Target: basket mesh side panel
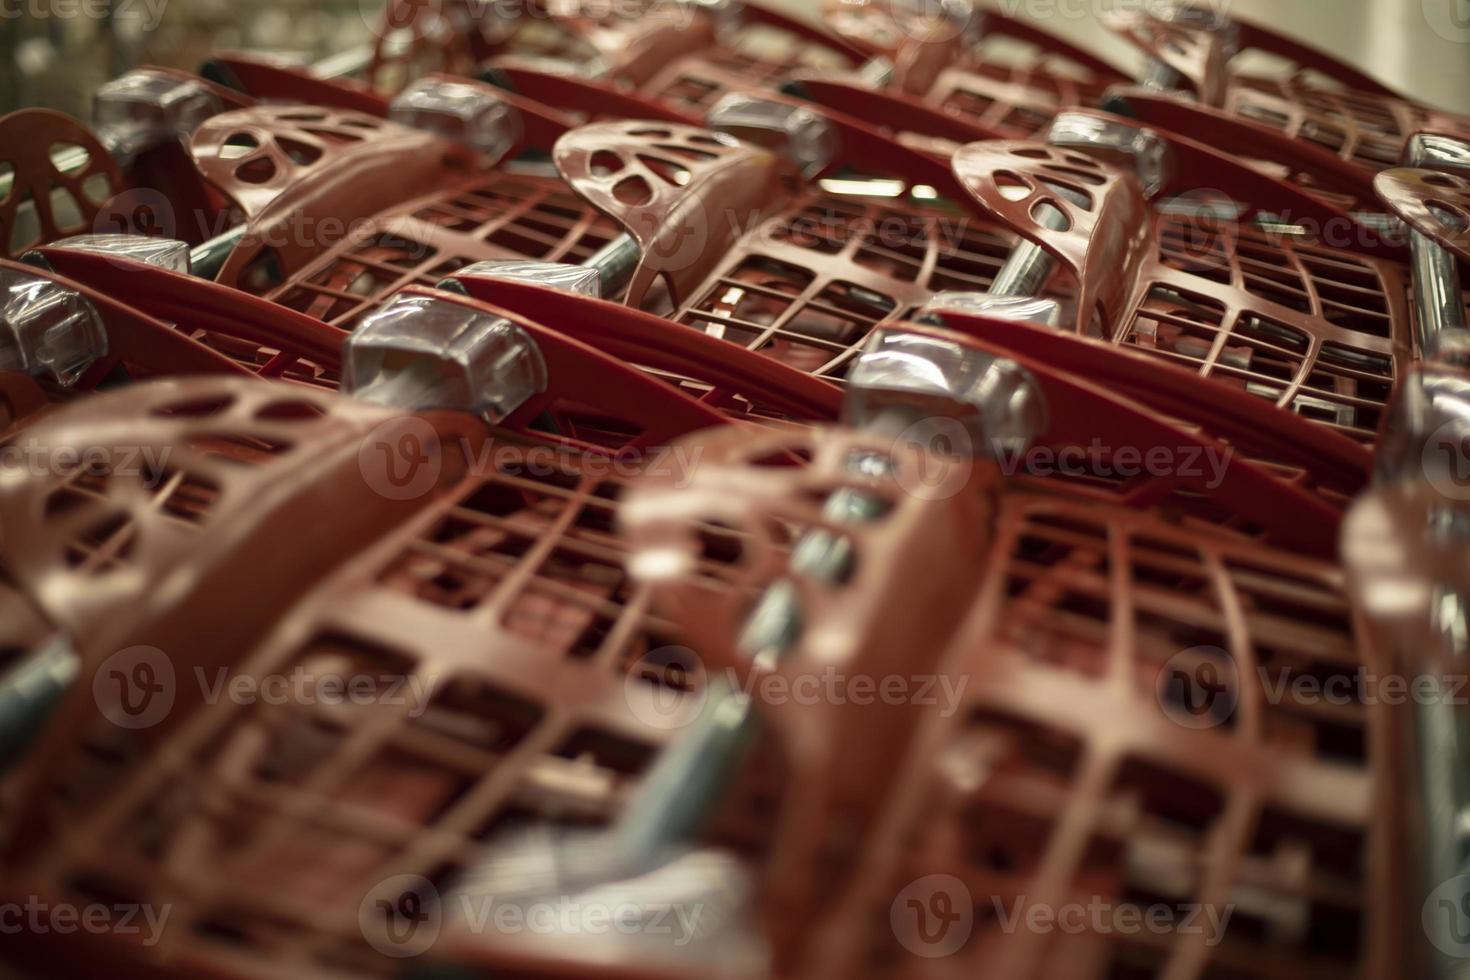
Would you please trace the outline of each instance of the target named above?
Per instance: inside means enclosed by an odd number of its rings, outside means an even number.
[[[1328,704],[1297,694],[1302,677],[1361,693],[1358,670],[1378,668],[1359,636],[1337,569],[1208,536],[1193,538],[1142,515],[1124,515],[1038,497],[1012,496],[1005,504],[995,570],[979,602],[990,604],[984,633],[948,663],[977,683],[933,754],[935,773],[892,869],[890,897],[916,878],[940,871],[958,876],[975,902],[973,931],[956,955],[966,971],[1019,978],[1146,977],[1212,978],[1380,975],[1395,888],[1385,864],[1368,856],[1392,834],[1383,757],[1386,710],[1352,699]],[[1159,906],[1172,909],[1174,928],[1071,932],[1003,928],[1003,920],[1032,906],[1102,908],[1111,924]],[[911,963],[887,930],[870,930],[878,938],[862,967],[875,976],[898,976]],[[1219,938],[1196,908],[1222,909],[1233,910]],[[1180,928],[1192,907],[1201,929]]]
[[[1104,87],[1039,70],[983,64],[968,70],[952,70],[942,73],[926,98],[939,108],[992,130],[1004,139],[1029,139],[1044,133],[1058,111],[1075,106],[1095,107],[1102,96]]]
[[[892,203],[812,193],[748,234],[690,301],[673,315],[676,320],[831,380],[841,381],[874,324],[906,316],[938,290],[985,290],[1005,260],[1013,240],[1009,235],[959,214],[918,206],[901,210]]]
[[[230,676],[300,678],[289,698],[208,702],[170,739],[170,752],[143,759],[105,759],[106,781],[80,769],[70,774],[68,797],[88,804],[70,815],[61,846],[41,862],[72,893],[170,902],[173,954],[193,963],[338,965],[377,975],[393,965],[367,948],[357,919],[365,891],[394,874],[421,874],[445,889],[459,873],[476,867],[487,841],[531,821],[585,827],[606,824],[668,734],[640,724],[627,708],[625,683],[682,698],[693,692],[691,678],[646,656],[674,641],[670,625],[648,613],[646,590],[627,579],[611,515],[624,483],[605,466],[582,469],[574,458],[506,435],[485,447],[484,469],[308,595],[271,639]],[[323,678],[364,678],[365,703],[313,696]],[[111,786],[104,795],[84,791],[86,782]]]
[[[54,566],[47,574],[95,578],[127,569],[161,538],[178,547],[200,527],[218,523],[218,505],[229,487],[236,502],[249,498],[248,487],[272,468],[299,465],[303,458],[296,451],[336,427],[328,406],[304,390],[260,385],[246,379],[210,378],[128,388],[123,392],[84,399],[10,436],[11,444],[72,449],[72,462],[13,485],[11,505],[42,516],[23,533],[35,535],[22,561],[28,566]],[[87,443],[84,428],[115,426],[119,415],[136,414],[134,443],[109,444],[118,437],[115,427]]]
[[[1401,101],[1364,92],[1318,87],[1299,80],[1277,81],[1237,77],[1227,94],[1226,108],[1246,118],[1321,147],[1349,161],[1376,171],[1399,162],[1407,137],[1430,122],[1426,114]]]
[[[1406,271],[1394,264],[1251,229],[1162,214],[1154,219],[1159,250],[1153,279],[1143,286],[1117,338],[1123,343],[1144,349],[1207,376],[1230,383],[1365,442],[1373,439],[1409,342]]]
[[[846,67],[844,60],[834,53],[766,25],[753,25],[742,29],[735,38],[677,60],[660,71],[640,89],[643,95],[700,116],[728,91],[747,91],[753,88],[775,89],[795,71],[805,69],[837,70]]]
[[[411,284],[431,285],[469,263],[490,259],[517,258],[582,263],[620,233],[615,224],[580,201],[558,179],[529,176],[495,175],[436,197],[417,199],[404,207],[379,214],[285,282],[267,291],[267,298],[347,330],[400,287]]]

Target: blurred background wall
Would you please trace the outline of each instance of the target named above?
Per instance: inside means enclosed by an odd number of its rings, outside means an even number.
[[[45,105],[84,116],[88,95],[97,83],[139,63],[154,63],[195,70],[210,48],[268,49],[313,59],[366,40],[383,0],[0,0],[0,112],[24,105]],[[1372,74],[1435,105],[1470,112],[1470,0],[1218,0],[1240,15],[1253,17],[1355,61]],[[1133,52],[1097,24],[1098,10],[1141,0],[983,0],[1003,10],[1031,17],[1063,36],[1094,48],[1125,68],[1137,65]],[[815,18],[821,0],[767,0]]]
[[[138,64],[149,63],[195,70],[212,48],[267,49],[314,59],[364,42],[371,35],[358,0],[0,0],[0,111],[38,104],[85,116],[90,92],[101,82]],[[360,0],[370,18],[381,5],[380,0]]]

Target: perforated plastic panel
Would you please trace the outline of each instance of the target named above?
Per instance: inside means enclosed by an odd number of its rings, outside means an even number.
[[[626,582],[609,529],[615,482],[579,477],[571,463],[550,479],[516,476],[515,444],[497,443],[500,472],[455,488],[401,531],[308,594],[256,650],[243,650],[236,677],[291,673],[403,678],[404,707],[207,705],[168,752],[116,775],[151,801],[100,820],[77,818],[65,834],[66,867],[123,895],[151,894],[172,904],[177,968],[240,975],[261,962],[386,973],[389,961],[367,948],[357,914],[364,893],[396,872],[425,874],[442,883],[475,866],[488,836],[525,821],[548,820],[595,826],[616,814],[619,800],[668,736],[639,724],[624,701],[622,668],[671,640],[667,626],[645,614],[643,590]],[[181,878],[165,871],[187,853],[191,872]],[[213,817],[221,804],[233,814],[227,830]],[[137,833],[141,821],[154,828],[148,845]],[[341,619],[345,605],[362,610],[349,624]],[[223,876],[235,882],[226,893],[214,887]]]
[[[139,585],[138,568],[166,569],[192,546],[198,526],[238,519],[256,504],[261,486],[275,479],[289,480],[304,467],[323,466],[331,448],[349,442],[389,416],[385,410],[348,403],[329,416],[322,394],[300,386],[264,384],[243,378],[220,377],[156,382],[94,396],[47,414],[21,433],[32,452],[54,453],[63,448],[94,447],[102,456],[96,461],[79,459],[70,467],[8,469],[0,489],[4,541],[10,571],[51,612],[102,608]]]
[[[723,29],[716,12],[711,34],[686,29],[684,39],[676,43],[662,60],[647,59],[646,67],[631,79],[640,94],[699,115],[728,91],[775,90],[797,70],[851,70],[859,66],[863,55],[858,49],[817,26],[760,3],[739,4],[739,28],[734,30]],[[625,70],[621,74],[632,77],[635,73]]]
[[[0,117],[0,141],[11,178],[10,190],[0,200],[0,259],[15,258],[32,246],[92,229],[102,204],[123,187],[122,177],[114,160],[85,126],[64,114],[42,109],[25,109]],[[66,150],[82,153],[82,165],[64,172],[55,165],[52,154]]]
[[[1012,73],[982,67],[971,71],[951,70],[942,72],[926,96],[926,101],[945,111],[959,116],[986,128],[1001,138],[1029,138],[1046,129],[1058,111],[1072,106],[1096,106],[1102,98],[1103,87],[1044,74]]]
[[[826,17],[839,34],[895,64],[891,88],[980,127],[994,137],[1027,138],[1044,129],[1059,109],[1080,105],[1095,106],[1108,86],[1128,81],[1125,75],[1101,59],[1050,34],[1028,20],[1007,16],[999,10],[956,4],[927,9],[863,0],[842,0],[826,4]]]
[[[381,90],[394,91],[425,72],[469,73],[471,55],[519,68],[550,67],[591,78],[597,77],[681,109],[704,109],[729,90],[774,89],[797,69],[855,69],[864,58],[860,49],[808,22],[755,2],[718,10],[693,4],[665,9],[656,4],[610,6],[606,4],[535,4],[533,10],[466,11],[458,0],[447,3],[390,3],[367,77]]]
[[[347,330],[396,290],[408,284],[433,285],[464,266],[482,260],[523,258],[581,264],[618,235],[616,223],[583,204],[559,179],[527,175],[493,174],[415,199],[370,218],[281,283],[263,291],[264,297]],[[241,285],[248,290],[256,284],[247,276]]]
[[[982,143],[969,146],[956,155],[956,171],[984,204],[1059,259],[1082,282],[1082,296],[1098,300],[1078,307],[1074,330],[1144,350],[1271,401],[1362,440],[1372,439],[1393,384],[1412,350],[1412,332],[1407,301],[1408,269],[1399,263],[1298,240],[1291,235],[1271,236],[1207,218],[1145,212],[1137,185],[1106,166],[1074,155],[1061,167],[1055,151],[1018,144]],[[1042,199],[1066,211],[1071,226],[1062,232],[1043,231],[1028,209]],[[1055,186],[1086,195],[1087,207],[1059,198]],[[1121,268],[1115,264],[1119,242],[1132,245]],[[1010,193],[1013,185],[1026,189],[1023,197]]]
[[[984,289],[1003,260],[1012,239],[947,203],[830,194],[810,185],[792,198],[789,181],[760,193],[777,172],[768,154],[747,149],[732,155],[727,141],[705,131],[669,124],[608,123],[575,129],[558,146],[558,161],[584,196],[617,214],[646,241],[645,260],[677,281],[689,298],[669,313],[673,318],[824,377],[841,378],[843,366],[877,321],[904,316],[942,289]],[[472,261],[502,257],[581,263],[616,236],[618,225],[572,195],[561,181],[516,173],[477,178],[388,210],[366,221],[279,284],[270,283],[265,264],[241,271],[241,287],[346,329],[404,284],[433,284]],[[917,155],[869,133],[905,163]],[[908,181],[920,187],[927,173],[916,171]],[[679,221],[666,220],[669,209],[698,209],[680,211]],[[761,219],[760,207],[777,212]],[[625,192],[634,177],[643,183]]]
[[[1170,254],[1164,237],[1164,268],[1183,267],[1206,281],[1244,291],[1251,299],[1227,311],[1230,299],[1209,286],[1200,288],[1160,276],[1141,295],[1119,340],[1196,367],[1203,375],[1223,380],[1359,439],[1372,439],[1392,388],[1409,355],[1412,334],[1405,302],[1408,273],[1402,266],[1285,240],[1276,244],[1252,233],[1222,229],[1213,256]],[[1162,237],[1170,229],[1166,220],[1158,226]]]
[[[1380,173],[1375,179],[1374,185],[1385,205],[1391,212],[1417,230],[1449,249],[1462,260],[1470,260],[1470,180],[1460,174],[1408,168],[1397,168]]]
[[[1292,84],[1280,85],[1258,80],[1238,79],[1226,97],[1225,107],[1245,118],[1322,147],[1354,163],[1374,171],[1399,162],[1407,137],[1429,125],[1434,117],[1400,101],[1365,93],[1311,89]]]
[[[385,163],[399,166],[398,179],[421,177],[441,164],[443,150],[430,135],[363,113],[317,106],[285,105],[232,110],[207,120],[192,137],[192,151],[201,174],[237,204],[248,218],[257,215],[280,193],[306,179],[349,167],[357,168],[359,180],[376,184],[386,180]]]
[[[934,744],[935,755],[980,776],[971,789],[932,766],[929,809],[896,876],[950,867],[976,895],[1062,904],[1101,895],[1118,904],[1195,903],[1217,914],[1235,907],[1224,935],[1191,935],[1062,939],[997,932],[994,922],[982,925],[961,955],[976,967],[1019,977],[1083,975],[1101,961],[1119,973],[1175,970],[1180,976],[1203,977],[1238,971],[1321,977],[1344,970],[1379,976],[1394,959],[1396,888],[1390,851],[1396,832],[1387,711],[1380,705],[1350,705],[1327,717],[1308,702],[1268,697],[1266,684],[1309,674],[1346,679],[1383,666],[1351,612],[1337,569],[1179,534],[1138,515],[1091,511],[1045,499],[1018,498],[1003,505],[994,566],[951,670],[971,669],[980,687]],[[1192,730],[1178,723],[1199,703],[1189,682],[1225,678],[1215,708],[1228,717]]]
[[[825,45],[812,43],[775,26],[765,25],[716,42],[708,49],[676,58],[661,67],[654,76],[640,86],[641,93],[679,109],[701,115],[724,95],[730,91],[776,90],[796,72],[807,70],[849,70],[857,67],[858,60],[850,49],[846,50],[834,39]]]
[[[8,471],[3,486],[6,549],[16,549],[12,572],[45,595],[58,588],[64,601],[98,602],[108,594],[107,581],[81,585],[55,572],[56,565],[91,568],[110,561],[118,549],[138,546],[133,524],[163,519],[174,512],[153,497],[167,501],[177,485],[202,486],[247,510],[261,489],[229,491],[235,484],[250,485],[249,469],[230,464],[284,461],[285,467],[265,468],[258,480],[295,480],[302,492],[309,486],[314,454],[331,455],[396,415],[391,409],[362,404],[303,387],[235,378],[202,378],[142,385],[86,399],[30,426],[24,433],[29,445],[42,447],[90,446],[87,433],[105,449],[118,442],[117,454],[128,462],[128,479],[99,479],[79,464],[70,471]],[[540,345],[551,382],[505,418],[507,431],[523,431],[559,453],[638,456],[642,450],[666,445],[673,437],[722,422],[716,411],[566,338]],[[348,486],[391,505],[396,496],[398,468],[417,473],[413,458],[386,464],[390,471],[374,481],[375,449],[364,448],[362,464],[349,467],[356,478]],[[141,547],[164,552],[178,544],[177,529],[165,528],[154,542],[144,534]],[[439,438],[448,442],[462,428],[477,426],[471,416],[452,413]],[[104,495],[62,500],[76,481]],[[585,381],[594,373],[607,384],[599,395]],[[131,425],[132,437],[118,436],[119,429]],[[433,433],[419,434],[418,442],[432,441]],[[182,441],[189,449],[172,449],[173,441]],[[432,470],[450,472],[447,461]],[[186,506],[180,518],[194,516]]]
[[[1344,595],[1339,569],[1213,535],[1188,533],[1150,517],[1050,495],[1003,492],[984,522],[946,514],[951,551],[985,553],[972,578],[953,568],[935,581],[972,583],[964,621],[953,628],[929,609],[884,603],[884,623],[904,635],[905,668],[969,681],[958,704],[945,711],[769,704],[760,708],[793,769],[777,793],[781,815],[765,902],[765,926],[788,973],[835,970],[853,976],[926,976],[919,954],[944,950],[946,963],[975,976],[1058,977],[1179,975],[1183,977],[1389,975],[1397,954],[1401,864],[1393,855],[1398,824],[1388,711],[1380,700],[1324,711],[1294,694],[1293,677],[1338,678],[1355,691],[1357,671],[1385,668]],[[866,626],[846,628],[882,577],[867,561],[892,525],[828,525],[797,506],[823,478],[756,466],[780,440],[732,431],[706,448],[713,466],[681,493],[657,485],[633,497],[635,532],[662,600],[710,658],[736,657],[730,638],[748,608],[696,572],[697,527],[711,519],[752,537],[732,575],[748,589],[782,580],[797,582],[802,628],[777,669],[788,681],[823,668],[879,678],[891,667]],[[1201,905],[1220,928],[1158,933],[1088,926],[1070,930],[1006,929],[1000,916],[1072,905],[1105,908],[1105,925],[1121,907]],[[818,582],[763,533],[776,516],[850,540],[858,571],[840,583]],[[908,894],[933,912],[975,914],[951,922],[957,944],[872,926]],[[784,447],[813,457],[827,480],[862,440],[792,433]],[[720,491],[733,477],[723,466],[743,473],[742,501]],[[893,768],[873,763],[895,752],[905,761]],[[1215,683],[1209,699],[1188,684]],[[905,891],[922,879],[931,891]]]
[[[94,900],[99,893],[170,903],[168,949],[173,975],[246,976],[266,967],[387,971],[388,961],[368,948],[358,911],[365,892],[391,874],[413,871],[442,882],[475,865],[489,836],[530,820],[594,826],[613,817],[629,787],[675,728],[650,728],[634,711],[638,697],[684,698],[678,676],[661,680],[644,670],[630,689],[623,677],[646,653],[676,641],[665,622],[648,612],[646,591],[625,573],[613,512],[636,462],[598,459],[508,430],[450,432],[434,421],[441,441],[421,444],[444,470],[371,532],[345,503],[356,496],[322,443],[289,451],[289,473],[214,464],[213,523],[230,519],[233,533],[172,557],[172,565],[248,583],[259,574],[258,549],[294,522],[292,586],[251,596],[260,630],[223,631],[208,645],[182,643],[226,597],[114,609],[106,642],[150,643],[162,649],[183,682],[172,713],[123,756],[91,756],[95,720],[88,677],[78,709],[45,743],[56,764],[39,768],[29,831],[39,834],[8,883],[25,880],[56,900]],[[95,427],[98,412],[134,428],[181,398],[233,397],[226,408],[174,413],[166,424],[179,441],[158,440],[193,465],[192,429],[259,418],[274,399],[299,397],[278,384],[194,382],[139,388],[57,416],[48,438],[74,438]],[[228,666],[237,683],[272,676],[395,678],[401,702],[209,701],[193,690],[192,671]],[[271,423],[271,435],[386,415],[339,399],[312,397],[317,414]],[[296,488],[289,510],[258,506],[273,478],[289,478]],[[154,545],[132,557],[146,568],[162,558]],[[16,515],[17,487],[9,487],[0,506]],[[150,752],[147,742],[167,730],[167,751]],[[151,536],[168,517],[148,517]]]
[[[1215,34],[1139,11],[1118,12],[1108,18],[1112,27],[1151,57],[1166,62],[1182,76],[1181,85],[1197,93],[1201,101],[1326,150],[1371,172],[1399,163],[1407,139],[1418,131],[1441,129],[1448,132],[1470,133],[1470,120],[1424,106],[1395,93],[1344,62],[1255,24],[1227,22]],[[1271,74],[1254,74],[1238,65],[1265,62]]]
[[[217,645],[168,647],[178,670],[232,663],[242,679],[284,674],[408,678],[393,704],[189,702],[168,726],[167,752],[133,742],[124,755],[87,753],[90,703],[49,742],[13,883],[55,901],[168,901],[171,975],[247,976],[276,965],[380,974],[390,965],[366,945],[361,900],[394,874],[421,874],[446,890],[482,862],[485,844],[528,824],[591,829],[608,823],[676,726],[649,726],[635,704],[659,690],[661,718],[693,707],[687,676],[650,674],[642,657],[670,643],[690,643],[713,666],[739,663],[734,644],[754,590],[783,577],[797,582],[803,615],[787,678],[826,664],[861,673],[936,671],[965,682],[954,714],[923,707],[771,706],[754,768],[777,778],[733,783],[711,838],[773,868],[758,906],[778,960],[792,975],[836,965],[856,975],[903,975],[920,965],[872,923],[916,877],[953,874],[975,901],[1234,904],[1223,946],[1183,933],[1162,944],[1134,935],[1042,937],[979,919],[957,962],[1011,976],[1086,976],[1101,956],[1121,970],[1175,967],[1194,977],[1245,962],[1305,976],[1390,963],[1397,866],[1384,858],[1393,823],[1382,705],[1323,713],[1293,700],[1268,700],[1259,677],[1348,676],[1360,664],[1377,669],[1331,567],[1068,496],[1003,491],[992,468],[920,460],[885,438],[817,430],[732,430],[699,437],[699,469],[655,474],[633,502],[634,554],[658,554],[653,592],[629,577],[614,515],[630,474],[560,454],[549,467],[525,435],[495,432],[460,446],[491,465],[430,487],[400,520],[361,540],[330,533],[298,537],[298,558],[333,566],[317,583],[255,599],[261,633],[223,633]],[[100,414],[138,432],[136,408],[231,393],[245,400],[226,415],[240,421],[289,388],[235,381],[135,389],[85,413],[88,433]],[[818,526],[854,545],[855,573],[820,585],[789,560],[794,535]],[[178,640],[197,627],[195,603],[113,615],[108,642]],[[352,513],[319,487],[319,457],[295,454],[293,520],[323,532]],[[1230,709],[1196,729],[1164,680],[1207,664]],[[871,525],[840,525],[817,515],[823,498],[845,488],[883,501]],[[254,552],[243,547],[174,559],[249,575]],[[481,969],[527,962],[484,933],[466,955]],[[912,494],[910,480],[936,467],[952,494]],[[887,476],[850,472],[857,456],[889,458]],[[182,413],[180,435],[210,416],[204,407]],[[326,424],[346,406],[315,397]],[[906,585],[923,573],[936,587],[912,595]]]
[[[940,290],[985,290],[1004,261],[1013,241],[1005,233],[955,211],[916,202],[829,195],[813,189],[745,235],[687,303],[671,314],[677,321],[767,355],[818,376],[840,382],[874,325],[883,320],[902,319]]]

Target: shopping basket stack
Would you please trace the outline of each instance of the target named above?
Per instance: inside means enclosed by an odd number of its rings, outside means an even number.
[[[140,67],[99,88],[90,125],[38,108],[0,118],[9,177],[0,213],[0,907],[141,910],[157,929],[16,929],[7,948],[37,975],[172,977],[957,977],[1032,979],[1452,976],[1469,948],[1463,834],[1470,362],[1461,262],[1470,261],[1470,121],[1424,105],[1299,42],[1201,6],[1156,3],[1110,20],[1147,58],[1137,79],[1026,19],[963,4],[830,3],[824,26],[748,1],[480,5],[459,0],[391,0],[370,48],[312,67],[221,51],[198,71]]]

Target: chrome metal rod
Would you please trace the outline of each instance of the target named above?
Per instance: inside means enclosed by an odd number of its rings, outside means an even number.
[[[739,641],[741,650],[755,662],[773,666],[796,639],[802,625],[795,584],[780,579],[766,589],[751,611]],[[826,580],[839,580],[850,571],[852,559],[851,542],[824,529],[818,529],[802,535],[795,544],[791,564],[795,571]],[[823,505],[823,517],[835,523],[863,523],[874,519],[881,514],[881,503],[858,491],[843,489],[833,494]]]
[[[723,792],[747,745],[758,731],[759,721],[748,696],[719,677],[711,682],[705,706],[695,726],[666,749],[611,831],[617,853],[626,855],[631,865],[623,870],[630,875],[644,872],[691,840]],[[749,617],[739,645],[752,661],[774,667],[798,638],[801,620],[795,585],[783,578],[766,589]],[[798,539],[790,562],[794,570],[828,580],[842,579],[852,567],[852,542],[825,529],[810,530]],[[882,515],[881,502],[859,491],[843,489],[832,494],[823,506],[823,517],[837,523],[864,523]],[[858,469],[889,465],[875,456],[854,461]]]
[[[68,639],[58,635],[40,646],[17,666],[0,678],[0,772],[17,762],[70,686],[80,669],[80,659]]]
[[[988,291],[992,295],[1025,297],[1034,296],[1039,293],[1054,264],[1052,257],[1033,241],[1022,241],[1013,249]],[[1067,226],[1065,215],[1052,205],[1043,205],[1039,218],[1042,225],[1050,230],[1061,230]]]
[[[1173,91],[1179,88],[1180,74],[1170,66],[1161,60],[1153,59],[1147,65],[1140,82],[1144,88],[1156,91]]]
[[[618,301],[641,258],[641,250],[635,239],[626,233],[616,237],[582,263],[578,268],[594,269],[598,274],[596,287],[601,298]],[[458,278],[460,273],[456,272],[437,283],[436,288],[467,296],[468,292]],[[534,277],[513,276],[507,278],[536,282]],[[551,281],[543,284],[565,289]]]
[[[1452,170],[1464,173],[1470,172],[1470,143],[1453,137],[1424,134],[1416,134],[1407,142],[1404,159],[1408,166],[1445,170]]]
[[[713,678],[702,713],[693,727],[667,748],[611,830],[611,842],[628,863],[619,871],[629,876],[647,871],[689,842],[718,799],[760,723],[747,695],[721,678]],[[751,660],[774,668],[798,637],[801,623],[796,588],[788,578],[768,586],[748,619],[738,645]],[[795,571],[829,580],[841,579],[853,566],[852,542],[823,528],[806,532],[797,541],[790,563]],[[835,523],[864,523],[882,514],[882,502],[857,490],[843,489],[832,494],[823,505],[823,517]],[[874,455],[857,458],[852,465],[859,470],[889,467],[887,460]],[[888,420],[881,416],[875,424],[888,425]]]
[[[1415,735],[1417,742],[1419,797],[1422,809],[1424,871],[1428,890],[1470,873],[1470,720],[1462,708],[1453,704],[1454,683],[1435,677],[1437,697],[1425,699],[1415,710]],[[1432,959],[1431,974],[1438,980],[1463,980],[1470,975],[1470,963],[1438,954],[1438,950],[1456,948],[1460,943],[1448,933],[1453,920],[1436,912],[1425,920],[1426,928],[1442,932],[1442,936],[1429,936],[1435,949],[1427,953]]]
[[[673,854],[688,847],[726,787],[757,727],[749,698],[720,677],[711,681],[703,711],[694,724],[665,749],[612,828],[609,848],[627,861],[619,872],[629,878],[652,870]]]
[[[879,56],[871,59],[860,66],[857,73],[860,81],[864,84],[876,88],[883,88],[888,86],[891,82],[894,70],[892,61],[884,57]]]
[[[241,224],[194,247],[190,252],[190,271],[192,275],[206,279],[215,279],[224,263],[243,236],[247,226]]]
[[[1413,289],[1416,308],[1416,335],[1421,353],[1432,350],[1435,338],[1448,329],[1462,329],[1466,327],[1466,311],[1456,257],[1426,235],[1414,229],[1410,234]]]
[[[1416,759],[1416,794],[1422,821],[1418,852],[1426,894],[1470,872],[1470,714],[1452,698],[1457,687],[1446,666],[1465,664],[1470,657],[1470,643],[1463,603],[1457,603],[1438,629],[1449,646],[1446,657],[1427,657],[1424,650],[1404,650],[1404,659],[1433,681],[1435,696],[1419,699],[1413,711],[1413,748]],[[1431,353],[1442,330],[1466,327],[1466,316],[1457,260],[1453,254],[1424,233],[1409,229],[1416,314],[1416,337],[1422,353]],[[1458,948],[1463,940],[1451,933],[1462,910],[1463,890],[1455,897],[1454,919],[1435,909],[1423,921],[1431,948],[1426,950],[1428,974],[1436,980],[1465,980],[1470,977],[1470,962],[1445,955],[1445,950]],[[1446,137],[1415,135],[1407,144],[1403,160],[1409,166],[1470,173],[1470,144]],[[1464,529],[1453,535],[1456,546],[1463,543]]]
[[[1412,272],[1416,310],[1416,336],[1422,354],[1432,350],[1436,337],[1446,329],[1465,328],[1466,316],[1457,259],[1430,237],[1410,228]],[[1470,173],[1470,143],[1448,137],[1418,134],[1410,139],[1405,148],[1404,159],[1409,166]]]
[[[627,286],[641,258],[641,250],[637,242],[625,232],[606,244],[583,264],[599,272],[599,289],[603,298],[610,299],[619,298]]]
[[[366,70],[372,60],[374,48],[370,45],[363,45],[337,54],[328,56],[314,63],[311,67],[312,73],[319,78],[334,78],[355,76]]]

